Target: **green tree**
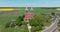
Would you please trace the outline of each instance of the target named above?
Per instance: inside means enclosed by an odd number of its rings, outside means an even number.
[[[23,23],[24,19],[23,20],[24,16],[25,15],[21,16],[17,16],[19,17],[15,20],[17,21],[11,21],[7,22],[6,26],[4,27],[15,27],[16,25],[21,26],[24,22]]]
[[[33,26],[32,29],[33,32],[35,32],[41,30],[42,30],[42,28],[44,25],[44,20],[43,16],[36,16],[28,22],[31,24],[29,25]]]
[[[24,21],[24,15],[22,16],[20,16],[16,19],[15,24],[21,26],[23,21]]]

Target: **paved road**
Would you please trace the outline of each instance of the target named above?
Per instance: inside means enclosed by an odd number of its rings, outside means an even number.
[[[58,32],[58,30],[56,29],[52,32]]]
[[[56,21],[46,30],[43,32],[50,32],[55,29],[58,24],[59,20],[59,18],[56,18]]]

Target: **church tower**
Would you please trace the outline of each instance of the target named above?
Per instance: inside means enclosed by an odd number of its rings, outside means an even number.
[[[34,16],[33,9],[31,6],[30,13],[30,18],[31,20]]]

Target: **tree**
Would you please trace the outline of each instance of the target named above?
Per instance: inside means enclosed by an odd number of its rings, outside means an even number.
[[[22,16],[20,16],[16,19],[15,24],[21,26],[23,21],[24,21],[24,15]]]
[[[38,15],[40,16],[35,16],[34,18],[29,21],[29,22],[32,27],[33,25],[32,30],[34,32],[41,30],[42,30],[43,25],[44,27],[44,22],[43,24],[44,20],[43,16]],[[33,28],[34,28],[34,29],[33,30]]]
[[[55,16],[55,13],[54,12],[50,13],[54,16]]]
[[[6,26],[4,27],[15,27],[16,25],[21,26],[24,22],[23,23],[24,19],[24,14],[23,16],[19,16],[16,20],[17,21],[11,21],[7,22]]]
[[[48,15],[49,16],[43,15],[36,15],[34,18],[29,21],[30,25],[33,26],[32,29],[32,31],[36,32],[37,31],[42,30],[45,25],[46,27],[46,24],[50,23],[50,16]],[[34,29],[33,30],[33,28],[34,28]]]
[[[31,32],[36,32],[36,28],[33,26],[32,25]]]

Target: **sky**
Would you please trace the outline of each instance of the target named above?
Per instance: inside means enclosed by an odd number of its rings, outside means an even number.
[[[60,7],[60,0],[0,0],[0,7],[27,7],[25,6],[31,7],[29,6],[36,7]]]

